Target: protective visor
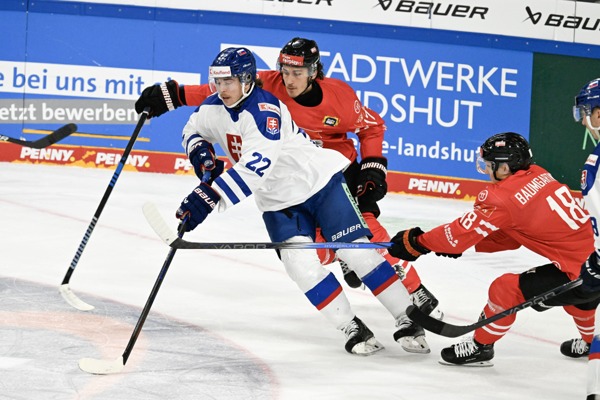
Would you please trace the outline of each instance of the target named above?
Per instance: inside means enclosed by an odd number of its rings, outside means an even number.
[[[480,156],[479,156],[476,161],[476,167],[477,171],[481,174],[487,175],[486,169],[488,167],[485,160]]]
[[[209,66],[209,87],[212,93],[215,93],[217,90],[215,80],[221,78],[228,78],[232,77],[231,68],[228,66]]]
[[[576,122],[578,122],[582,120],[585,116],[591,114],[589,111],[588,107],[587,107],[583,105],[577,105],[573,106],[573,116]]]

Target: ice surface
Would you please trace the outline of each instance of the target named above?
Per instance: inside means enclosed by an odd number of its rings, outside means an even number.
[[[115,170],[0,163],[0,399],[289,399],[404,399],[408,400],[535,399],[585,399],[586,360],[569,360],[558,352],[561,341],[579,336],[571,319],[561,308],[540,313],[530,310],[520,312],[511,332],[496,345],[495,367],[481,369],[441,366],[438,362],[440,349],[457,341],[428,333],[431,355],[406,354],[393,340],[394,320],[369,292],[344,287],[357,315],[371,328],[386,349],[371,357],[355,357],[344,352],[344,335],[330,326],[289,279],[273,250],[178,250],[140,336],[122,373],[111,376],[88,375],[76,366],[81,357],[115,359],[122,354],[169,250],[153,233],[140,210],[145,201],[155,202],[163,215],[176,227],[175,209],[197,183],[195,177],[123,171],[71,279],[70,286],[77,295],[97,308],[86,312],[72,309],[57,291]],[[462,324],[475,322],[486,300],[488,286],[495,277],[507,271],[520,272],[546,261],[525,250],[488,254],[467,253],[457,260],[425,255],[415,264],[425,285],[437,296],[449,322]],[[424,230],[456,218],[472,206],[469,202],[389,194],[381,203],[383,223],[393,235],[398,229],[420,225]],[[205,223],[185,237],[199,241],[265,241],[269,240],[252,199],[222,214],[211,214]],[[331,264],[330,269],[342,280],[338,264]]]

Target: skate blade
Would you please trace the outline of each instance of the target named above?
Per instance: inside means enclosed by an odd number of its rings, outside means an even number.
[[[412,353],[417,353],[426,354],[431,352],[430,348],[426,341],[424,336],[416,336],[418,337],[411,336],[401,337],[400,343],[402,348],[406,351]]]
[[[471,363],[459,364],[450,363],[441,359],[439,361],[440,365],[444,365],[456,367],[492,367],[494,364],[490,361],[483,361],[475,362]]]
[[[384,349],[385,347],[373,337],[364,342],[356,344],[352,349],[352,354],[363,356],[369,356],[375,353]]]

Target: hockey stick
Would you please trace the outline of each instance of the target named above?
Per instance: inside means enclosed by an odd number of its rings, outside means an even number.
[[[231,250],[246,249],[355,249],[378,248],[390,248],[394,243],[387,242],[352,243],[338,242],[304,243],[270,242],[215,242],[211,243],[193,242],[184,240],[172,231],[162,217],[153,203],[146,203],[143,207],[143,212],[150,225],[160,238],[172,248],[177,249],[219,249],[223,250],[227,249]]]
[[[139,134],[144,123],[148,116],[149,110],[149,106],[143,110],[140,116],[138,122],[130,139],[123,153],[119,163],[109,183],[79,246],[59,288],[59,291],[64,299],[72,306],[77,309],[84,311],[92,310],[94,307],[78,298],[69,286],[70,279],[86,246],[98,220],[104,208],[129,155]]]
[[[78,128],[76,124],[70,123],[35,141],[30,141],[12,138],[4,135],[0,135],[0,141],[7,142],[23,146],[37,149],[41,149],[49,146],[56,143],[75,132]]]
[[[408,306],[406,311],[409,318],[417,323],[427,330],[439,335],[452,338],[461,336],[512,314],[555,297],[572,289],[582,284],[581,278],[569,282],[545,292],[530,299],[511,308],[487,318],[481,320],[473,324],[464,326],[454,325],[438,320],[424,313],[417,307],[413,305]]]
[[[166,274],[177,250],[176,248],[171,248],[164,262],[160,272],[144,307],[122,356],[114,360],[105,360],[90,358],[81,358],[78,364],[81,370],[93,374],[105,375],[118,373],[122,371],[131,353],[155,299]],[[185,222],[179,225],[178,233],[180,238],[185,231]]]

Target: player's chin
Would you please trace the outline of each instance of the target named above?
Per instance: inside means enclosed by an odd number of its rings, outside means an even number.
[[[299,95],[299,91],[297,89],[293,88],[294,89],[286,87],[287,94],[292,98],[294,98],[298,96]]]

